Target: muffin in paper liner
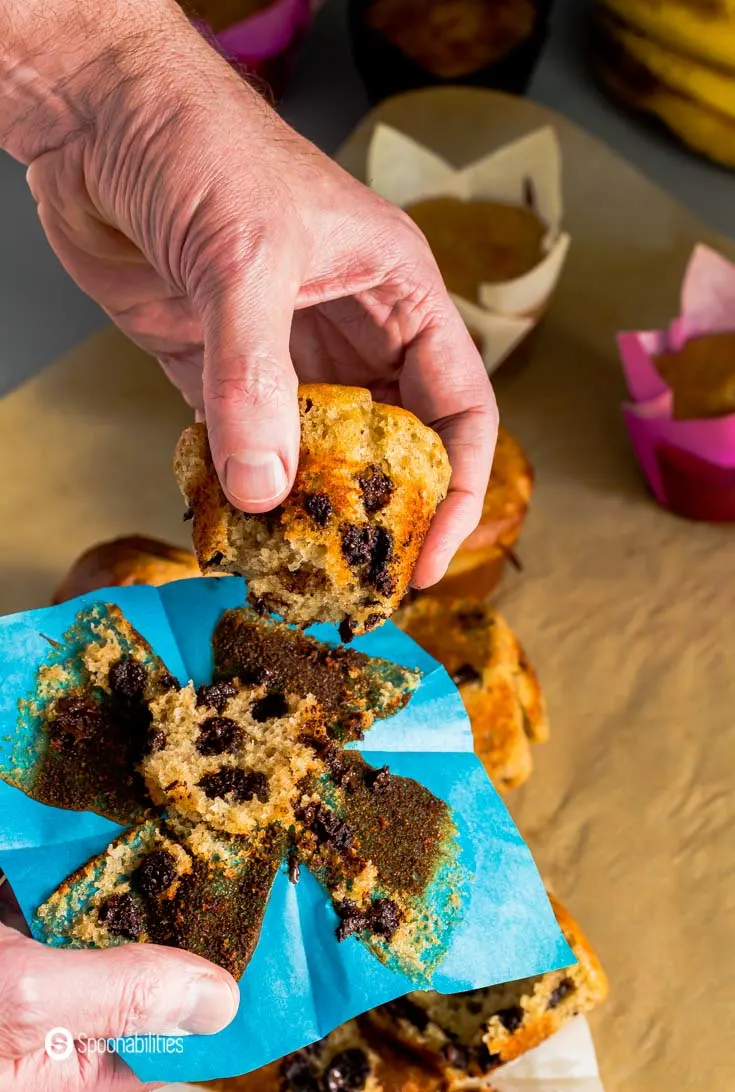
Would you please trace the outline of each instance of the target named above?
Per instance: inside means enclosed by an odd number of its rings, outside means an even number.
[[[381,124],[376,127],[367,156],[367,178],[372,189],[401,208],[429,198],[454,197],[465,200],[481,199],[528,207],[528,195],[532,193],[533,209],[548,228],[542,241],[543,259],[527,273],[512,280],[480,284],[476,300],[452,296],[467,326],[479,341],[488,373],[492,373],[533,329],[546,308],[561,273],[570,244],[570,236],[562,230],[563,211],[560,148],[554,131],[549,127],[541,128],[459,169],[438,154],[391,127]]]
[[[275,0],[270,6],[215,33],[204,20],[195,20],[195,26],[226,59],[265,80],[277,98],[282,93],[296,52],[312,19],[312,5],[310,0]]]
[[[715,522],[735,522],[735,414],[698,419],[678,419],[674,417],[674,394],[655,367],[654,357],[661,353],[679,351],[690,339],[707,334],[735,332],[735,266],[709,247],[700,244],[694,249],[684,277],[681,296],[681,313],[665,330],[629,332],[618,334],[618,347],[631,399],[623,405],[623,416],[637,457],[656,500],[675,513],[686,518]]]

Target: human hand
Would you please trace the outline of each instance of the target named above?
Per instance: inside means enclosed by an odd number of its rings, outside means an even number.
[[[143,1034],[179,1037],[186,1033],[214,1033],[228,1024],[235,1015],[239,994],[234,980],[224,971],[189,953],[146,945],[132,944],[103,951],[62,951],[42,945],[0,923],[0,1087],[22,1092],[138,1092],[163,1087],[159,1084],[141,1084],[119,1055],[100,1051],[97,1040]],[[46,1036],[53,1028],[58,1032],[46,1050]]]
[[[433,522],[412,581],[418,587],[435,582],[479,519],[495,440],[497,417],[493,395],[479,356],[444,287],[427,243],[406,215],[357,182],[283,123],[192,29],[173,5],[162,1],[154,12],[161,25],[140,36],[121,46],[79,95],[88,121],[61,144],[34,157],[27,175],[46,234],[66,269],[132,339],[156,357],[198,415],[206,417],[214,461],[229,500],[247,512],[269,511],[289,492],[298,462],[297,379],[368,386],[377,400],[402,404],[441,434],[453,466],[450,492]]]

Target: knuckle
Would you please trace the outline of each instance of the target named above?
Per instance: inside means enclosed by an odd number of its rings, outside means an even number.
[[[164,988],[164,980],[152,959],[146,955],[131,952],[125,968],[126,973],[119,978],[119,990],[111,1015],[115,1032],[121,1036],[133,1035],[144,1029],[152,1013],[156,1012],[160,1006]]]
[[[42,969],[40,965],[39,954],[34,951],[31,943],[21,951],[18,944],[16,952],[6,951],[4,945],[2,955],[3,969],[0,979],[2,988],[0,998],[0,1056],[19,1057],[43,1045],[43,1039],[47,1029],[44,1017],[44,997]]]
[[[233,363],[221,362],[205,375],[205,401],[210,405],[228,406],[256,410],[262,407],[284,407],[296,394],[297,380],[293,369],[285,367],[274,357],[263,356]]]

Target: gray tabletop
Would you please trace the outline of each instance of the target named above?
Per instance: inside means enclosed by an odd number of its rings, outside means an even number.
[[[562,112],[605,141],[695,211],[707,223],[720,233],[735,237],[735,176],[684,151],[657,126],[634,122],[601,94],[590,74],[584,56],[584,37],[589,5],[581,0],[557,0],[551,37],[529,92],[532,98]],[[106,318],[69,280],[46,244],[19,165],[0,152],[0,317],[0,394],[19,383],[104,324]],[[291,123],[329,153],[335,150],[369,107],[350,56],[345,14],[345,0],[330,0],[321,11],[301,57],[282,111]]]

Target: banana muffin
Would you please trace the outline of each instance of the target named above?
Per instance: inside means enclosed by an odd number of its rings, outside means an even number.
[[[550,896],[550,900],[559,925],[578,961],[574,966],[515,982],[454,995],[443,995],[432,992],[415,992],[373,1010],[368,1017],[379,1031],[415,1053],[443,1075],[447,1092],[470,1087],[487,1087],[487,1075],[547,1039],[578,1014],[587,1012],[602,1002],[607,994],[607,979],[595,952],[576,921],[560,903]]]
[[[396,617],[396,624],[443,665],[459,689],[471,723],[476,752],[481,759],[498,790],[504,792],[526,781],[532,769],[531,744],[543,742],[548,738],[548,726],[544,698],[535,673],[507,622],[486,604],[472,600],[436,600],[429,597],[420,597],[403,608]]]
[[[175,455],[175,474],[193,520],[193,545],[203,572],[238,572],[246,578],[250,601],[261,611],[279,614],[285,621],[305,626],[317,621],[337,623],[344,641],[377,627],[395,610],[405,592],[433,515],[448,490],[451,469],[439,436],[404,409],[374,402],[366,389],[323,384],[300,387],[301,444],[299,467],[292,492],[273,512],[249,515],[234,508],[224,497],[211,457],[205,425],[194,424],[181,435]]]
[[[173,581],[201,575],[197,560],[191,552],[161,541],[143,536],[134,535],[121,537],[92,546],[77,558],[54,594],[51,604],[56,604],[104,587],[142,585],[158,586]]]
[[[549,229],[532,207],[479,199],[464,200],[451,196],[426,199],[407,206],[405,211],[422,231],[428,241],[449,291],[469,301],[477,302],[480,284],[514,280],[529,272],[544,259],[543,241]]]
[[[493,464],[479,525],[462,544],[450,563],[445,576],[438,582],[421,593],[436,598],[453,598],[462,597],[484,599],[497,587],[507,561],[519,569],[520,563],[513,549],[523,527],[532,493],[534,477],[531,465],[521,445],[515,437],[501,425],[499,429]]]

